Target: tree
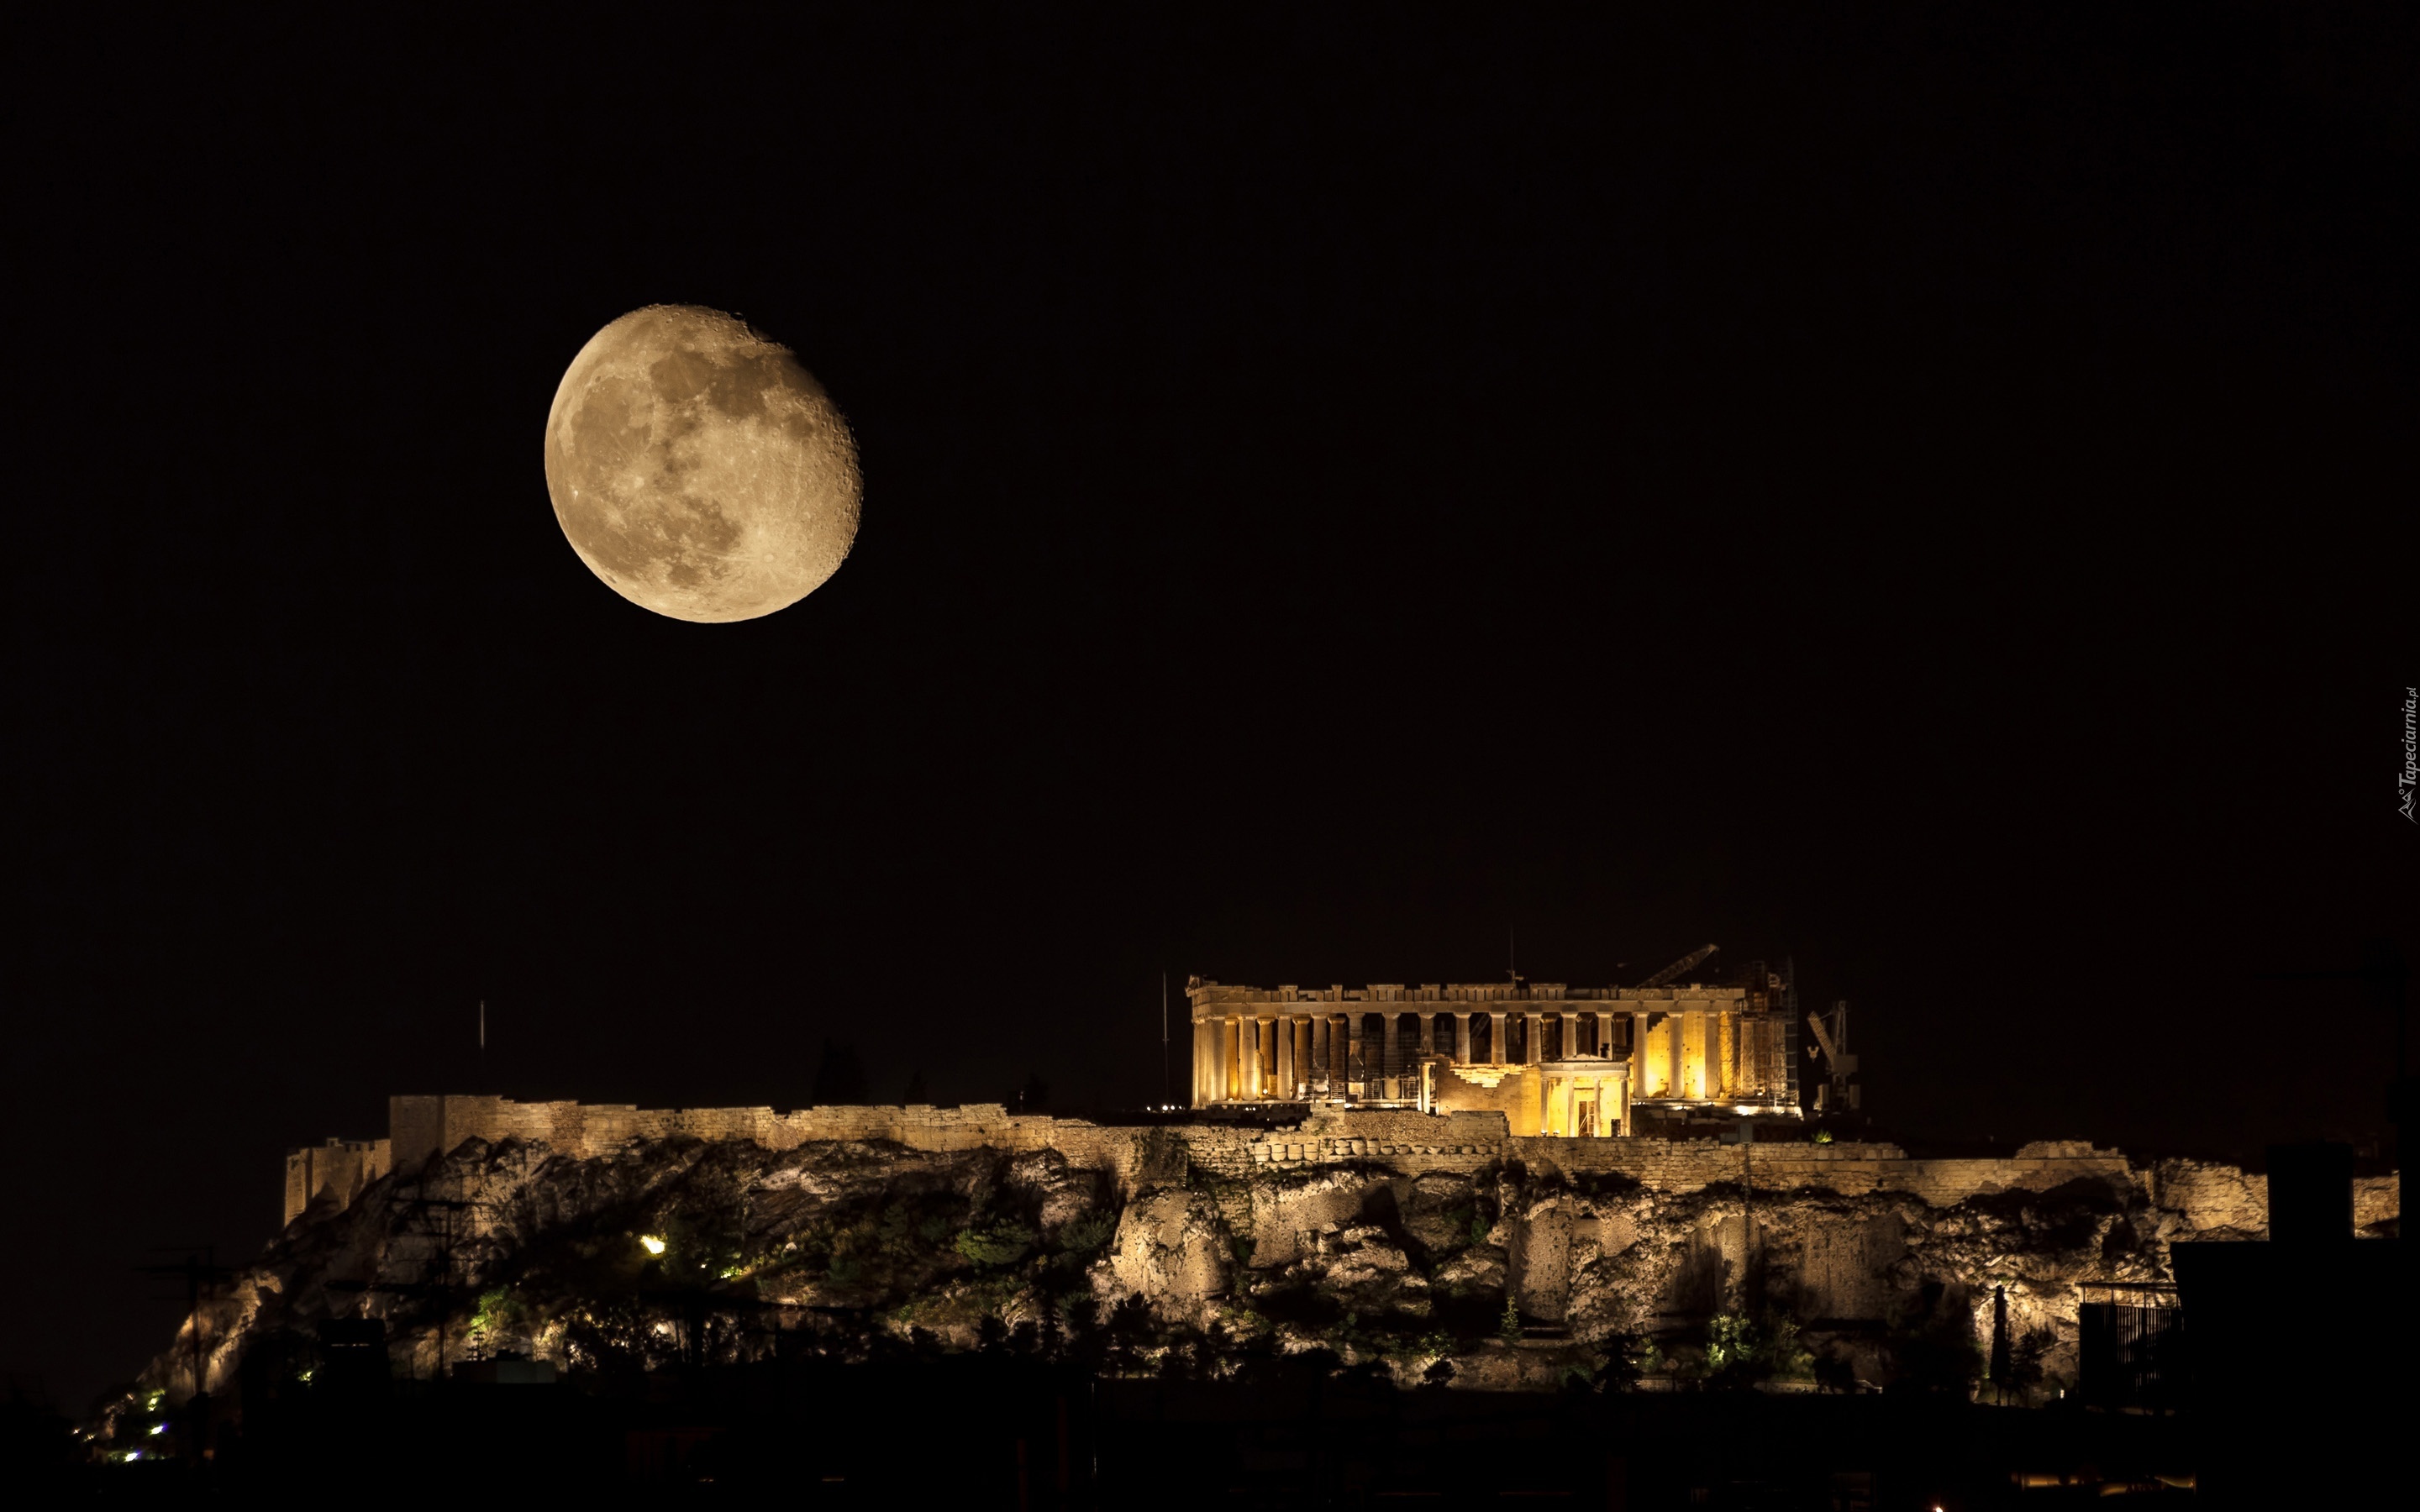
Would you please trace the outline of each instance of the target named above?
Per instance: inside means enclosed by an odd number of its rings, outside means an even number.
[[[1642,1361],[1652,1347],[1640,1337],[1627,1334],[1617,1334],[1605,1338],[1597,1353],[1591,1378],[1597,1390],[1611,1392],[1628,1390],[1636,1386],[1642,1374]]]
[[[2015,1392],[2021,1401],[2027,1401],[2043,1381],[2045,1374],[2044,1360],[2055,1343],[2055,1335],[2048,1327],[2037,1327],[2017,1337],[2013,1342],[2009,1366],[2004,1378],[1995,1370],[1994,1381],[2004,1383],[2003,1390]]]
[[[2010,1378],[2013,1366],[2007,1298],[2005,1285],[1993,1288],[1993,1330],[1987,1366],[1987,1379],[1993,1383],[1997,1400],[2005,1403],[2012,1384]]]

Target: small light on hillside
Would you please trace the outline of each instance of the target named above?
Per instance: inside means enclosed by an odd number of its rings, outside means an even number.
[[[667,1245],[661,1238],[652,1235],[641,1236],[640,1243],[650,1256],[660,1256],[665,1253]]]

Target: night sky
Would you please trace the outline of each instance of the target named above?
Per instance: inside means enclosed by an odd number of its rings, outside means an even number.
[[[2353,986],[2256,981],[2257,972],[2350,965],[2369,938],[2420,955],[2414,828],[2396,812],[2404,685],[2420,681],[2412,576],[2420,64],[2400,8],[1784,6],[1572,30],[1490,14],[950,10],[876,3],[791,21],[546,26],[158,14],[20,37],[12,69],[12,390],[11,841],[0,1368],[39,1380],[70,1412],[168,1341],[147,1247],[209,1240],[241,1259],[274,1232],[286,1148],[383,1134],[390,1092],[473,1090],[660,1105],[800,1104],[828,1037],[857,1044],[878,1100],[1001,1101],[1037,1072],[1063,1111],[1157,1098],[1160,972],[1253,983],[1486,980],[1517,960],[1533,980],[1628,984],[1700,943],[1795,959],[1808,1005],[1848,998],[1873,1115],[1912,1140],[2071,1137],[2233,1157],[2279,1136],[2377,1136],[2393,1036]],[[730,309],[797,349],[855,426],[868,486],[856,551],[824,589],[766,621],[696,626],[635,609],[580,563],[548,505],[539,438],[561,371],[598,326],[654,301]]]

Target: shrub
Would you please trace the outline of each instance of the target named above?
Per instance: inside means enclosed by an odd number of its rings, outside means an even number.
[[[1710,1371],[1718,1375],[1728,1372],[1745,1372],[1754,1359],[1757,1342],[1750,1320],[1742,1314],[1723,1314],[1710,1320],[1705,1361]]]
[[[1755,1319],[1737,1313],[1717,1316],[1709,1323],[1705,1363],[1709,1378],[1724,1384],[1745,1385],[1772,1378],[1807,1379],[1814,1365],[1814,1356],[1801,1344],[1799,1323],[1788,1315],[1770,1315]]]
[[[1013,1221],[1005,1221],[982,1227],[966,1229],[957,1236],[954,1246],[960,1255],[979,1267],[1002,1267],[1015,1264],[1030,1253],[1036,1237],[1032,1230]]]
[[[526,1320],[527,1309],[505,1288],[500,1288],[482,1292],[469,1325],[470,1331],[475,1340],[483,1344],[489,1342],[495,1335],[519,1327]]]
[[[1101,1248],[1113,1236],[1116,1227],[1116,1218],[1108,1212],[1093,1212],[1077,1217],[1062,1227],[1058,1238],[1060,1247],[1069,1254],[1083,1254]]]
[[[1803,1345],[1799,1321],[1785,1315],[1769,1319],[1761,1346],[1761,1355],[1763,1365],[1776,1379],[1807,1380],[1811,1378],[1816,1357]]]

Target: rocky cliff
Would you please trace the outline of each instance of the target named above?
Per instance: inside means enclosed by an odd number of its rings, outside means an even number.
[[[1999,1162],[1919,1162],[1884,1147],[1671,1145],[1654,1141],[1510,1140],[1435,1119],[1341,1116],[1279,1130],[1067,1127],[1071,1136],[940,1149],[880,1139],[821,1139],[773,1149],[747,1138],[645,1137],[597,1151],[477,1136],[377,1180],[348,1201],[317,1199],[199,1319],[212,1390],[252,1373],[305,1370],[325,1319],[383,1319],[396,1374],[425,1378],[470,1360],[529,1355],[572,1372],[621,1373],[802,1350],[848,1355],[987,1348],[1074,1352],[1110,1371],[1225,1374],[1274,1354],[1312,1355],[1343,1368],[1492,1387],[1551,1387],[1566,1381],[1748,1374],[1843,1386],[1912,1376],[1962,1383],[1981,1370],[2002,1302],[2018,1390],[2050,1391],[2073,1372],[2079,1283],[2163,1283],[2175,1239],[2262,1237],[2266,1190],[2239,1170],[2187,1161],[2140,1165],[2085,1145],[2038,1145]],[[192,1322],[127,1405],[191,1388]],[[2368,1231],[2392,1229],[2392,1182],[2366,1181],[2360,1198]]]

